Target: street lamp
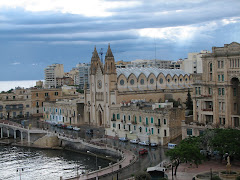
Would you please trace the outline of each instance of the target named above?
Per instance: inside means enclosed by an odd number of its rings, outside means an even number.
[[[98,180],[98,172],[97,159],[97,154],[93,153],[89,151],[86,152],[88,153],[96,156],[96,167],[97,173],[96,180]]]
[[[21,173],[25,170],[22,168],[17,168],[17,172],[19,172],[20,178],[20,180],[21,180]]]

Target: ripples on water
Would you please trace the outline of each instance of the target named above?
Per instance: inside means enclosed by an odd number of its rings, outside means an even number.
[[[64,178],[69,178],[77,175],[77,166],[79,174],[84,170],[94,170],[96,167],[95,161],[96,159],[95,157],[69,151],[57,150],[46,150],[27,148],[22,147],[0,146],[0,180],[20,180],[20,172],[16,172],[18,168],[23,168],[21,175],[22,180],[59,180],[61,175]],[[108,166],[110,161],[98,158],[98,165],[101,165],[102,168]]]

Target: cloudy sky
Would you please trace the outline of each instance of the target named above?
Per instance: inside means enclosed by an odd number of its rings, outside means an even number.
[[[128,61],[138,59],[155,59],[155,53],[157,59],[172,60],[177,60],[180,58],[186,58],[188,52],[198,52],[201,50],[211,50],[212,46],[221,46],[233,42],[240,42],[240,0],[234,0],[129,0],[0,0],[0,59],[1,63],[0,70],[0,80],[33,80],[44,79],[44,68],[48,65],[55,63],[60,63],[64,64],[64,70],[68,71],[79,62],[90,62],[91,57],[95,44],[99,52],[102,47],[105,54],[106,52],[108,43],[110,43],[116,61],[121,60]]]

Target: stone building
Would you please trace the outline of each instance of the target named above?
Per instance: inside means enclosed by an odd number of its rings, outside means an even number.
[[[173,108],[173,103],[157,103],[153,104],[145,103],[140,103],[136,101],[135,103],[122,104],[113,106],[111,108],[111,128],[107,128],[107,134],[111,136],[126,137],[130,139],[140,139],[140,141],[148,141],[152,143],[154,142],[161,145],[166,145],[168,142],[176,140],[179,137],[181,137],[181,121],[185,119],[185,110],[182,108]]]
[[[84,120],[83,122],[83,103],[80,103],[80,99],[76,98],[77,99],[66,99],[58,100],[55,102],[44,102],[43,111],[43,119],[48,122],[57,124],[62,123],[72,125],[76,125],[83,124]]]
[[[194,111],[193,122],[190,124],[184,124],[183,134],[187,131],[187,135],[198,135],[202,133],[203,127],[213,128],[217,127],[228,128],[239,128],[240,122],[240,107],[239,103],[240,91],[239,85],[240,75],[240,44],[235,42],[230,43],[232,44],[225,44],[224,47],[212,47],[212,53],[208,53],[202,56],[203,66],[203,73],[194,77],[193,102],[193,107]]]
[[[27,117],[31,116],[32,112],[31,95],[31,91],[28,89],[16,89],[11,93],[1,93],[0,96],[0,118],[3,119],[10,119]]]
[[[48,66],[44,69],[45,77],[45,87],[48,88],[55,88],[57,87],[57,83],[56,78],[63,78],[64,74],[64,71],[63,64],[53,64]]]

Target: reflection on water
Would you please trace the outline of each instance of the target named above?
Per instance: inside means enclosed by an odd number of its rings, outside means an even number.
[[[64,178],[72,177],[77,175],[77,168],[79,174],[85,170],[95,170],[96,166],[95,162],[96,158],[95,157],[82,154],[74,152],[62,150],[44,150],[20,147],[0,146],[0,179],[11,180],[20,179],[20,172],[22,180],[34,180],[59,180],[61,175]],[[107,167],[110,161],[98,158],[98,165],[101,165],[101,167]],[[17,173],[17,168],[19,170]],[[23,168],[23,170],[19,168]]]

